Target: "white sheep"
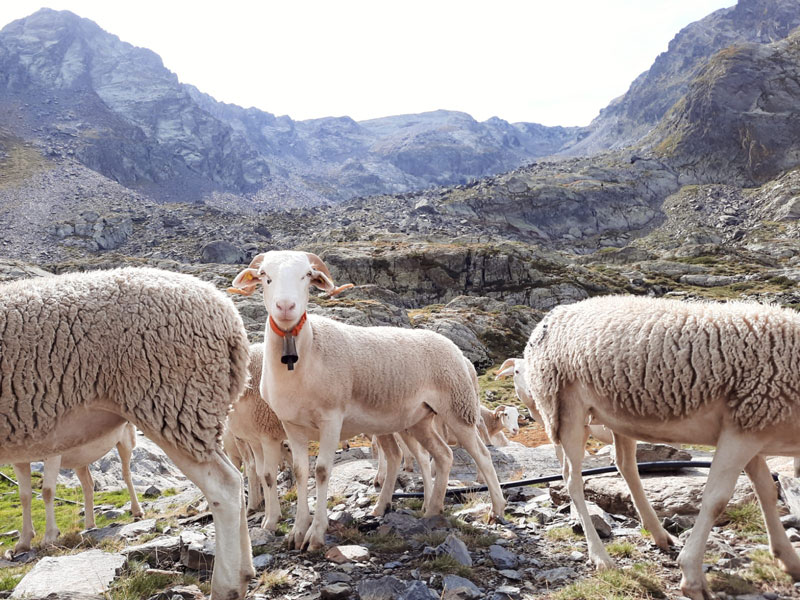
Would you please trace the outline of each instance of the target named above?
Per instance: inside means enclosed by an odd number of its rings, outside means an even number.
[[[46,529],[43,541],[46,545],[54,543],[60,534],[55,518],[54,502],[57,476],[60,468],[74,469],[81,485],[84,497],[84,519],[86,528],[95,527],[94,506],[94,483],[88,466],[102,457],[115,446],[119,453],[123,478],[127,486],[131,500],[131,513],[135,518],[143,515],[131,478],[130,465],[132,451],[136,444],[135,429],[130,423],[124,423],[91,442],[45,459],[43,472],[42,493],[46,516]],[[29,550],[35,533],[31,514],[32,491],[30,462],[13,464],[19,487],[19,492],[23,518],[23,527],[18,541],[14,549],[15,554]]]
[[[258,255],[233,281],[233,288],[249,295],[263,283],[264,300],[269,316],[266,327],[262,390],[286,430],[293,456],[298,495],[297,513],[289,544],[314,549],[323,546],[327,522],[326,498],[333,456],[339,441],[361,433],[379,435],[387,455],[387,477],[373,514],[380,515],[389,507],[400,459],[392,433],[408,429],[434,458],[439,473],[449,473],[453,453],[433,428],[434,415],[443,420],[476,461],[490,487],[494,514],[502,517],[505,502],[488,451],[478,437],[477,429],[479,401],[462,354],[453,343],[435,332],[385,327],[354,327],[315,315],[305,316],[311,284],[333,295],[337,290],[324,263],[315,255],[302,252],[278,251]],[[320,440],[316,469],[317,502],[312,523],[307,500],[307,440]],[[426,513],[433,514],[442,511],[447,481],[437,477]]]
[[[800,404],[800,315],[790,309],[746,303],[687,303],[662,299],[611,296],[587,300],[552,310],[532,333],[525,351],[527,384],[550,439],[563,447],[568,492],[582,520],[591,560],[601,568],[613,565],[594,528],[585,505],[580,468],[583,455],[584,426],[590,419],[608,426],[613,431],[618,467],[629,485],[641,485],[635,466],[635,439],[713,445],[717,447],[697,520],[678,558],[683,574],[681,592],[692,599],[711,598],[702,570],[705,542],[717,516],[724,510],[742,468],[751,479],[764,515],[771,550],[791,576],[800,580],[800,560],[791,546],[776,511],[777,493],[764,457],[769,454],[796,456],[800,454],[800,425],[795,417]]]
[[[499,405],[493,410],[481,405],[481,417],[488,433],[489,439],[488,443],[498,447],[509,446],[509,441],[505,435],[504,430],[508,432],[511,437],[516,436],[519,432],[519,421],[520,415],[518,409],[513,406]]]
[[[209,284],[190,276],[152,269],[128,268],[21,280],[0,286],[0,463],[24,463],[59,454],[94,441],[128,421],[157,443],[183,472],[204,492],[215,520],[217,553],[212,578],[212,597],[221,600],[243,598],[253,571],[241,476],[221,450],[220,439],[231,403],[241,395],[247,378],[248,344],[242,320],[231,301]]]
[[[245,464],[252,463],[250,469],[256,477],[248,476],[252,501],[248,506],[252,507],[259,495],[255,490],[261,487],[265,504],[265,515],[261,527],[274,532],[280,518],[280,507],[277,484],[277,476],[284,454],[283,442],[287,438],[282,424],[275,413],[263,398],[260,388],[264,349],[264,344],[252,344],[250,348],[249,369],[251,378],[245,391],[234,405],[228,420],[228,430],[239,446],[239,454],[243,456]]]

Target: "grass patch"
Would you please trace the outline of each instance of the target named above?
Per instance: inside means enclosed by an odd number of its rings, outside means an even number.
[[[609,555],[620,558],[630,558],[639,554],[639,553],[634,543],[625,540],[621,541],[612,541],[606,545],[606,549]]]
[[[427,533],[414,535],[414,539],[427,546],[436,547],[443,543],[449,534],[444,531],[435,531]]]
[[[422,568],[439,573],[457,575],[471,580],[474,574],[472,568],[465,566],[452,557],[447,555],[443,555],[426,561],[422,564]]]
[[[365,536],[364,543],[372,550],[382,552],[391,552],[393,553],[402,552],[408,549],[408,545],[405,539],[394,534],[381,534],[376,533]]]
[[[327,501],[327,506],[328,510],[332,510],[336,506],[340,504],[344,504],[346,502],[346,498],[341,495],[332,495]]]
[[[746,536],[759,535],[763,535],[765,532],[761,511],[759,505],[755,502],[748,502],[740,505],[727,508],[723,517],[727,527]]]
[[[359,530],[357,526],[351,526],[347,527],[343,526],[334,526],[333,531],[335,534],[342,542],[350,544],[360,544],[364,542],[366,536]]]
[[[297,492],[296,487],[292,487],[281,497],[281,501],[287,503],[295,503],[297,500]]]
[[[546,531],[545,536],[549,541],[568,542],[574,542],[580,540],[582,537],[574,532],[571,527],[564,526],[562,527],[555,527]]]
[[[112,584],[107,594],[108,600],[138,600],[142,598],[148,598],[163,590],[176,585],[197,585],[205,595],[210,593],[210,582],[201,583],[194,577],[182,574],[147,573],[148,564],[144,563],[133,562],[128,567],[125,574]]]
[[[258,589],[262,591],[276,591],[281,589],[285,589],[291,586],[291,579],[287,570],[278,569],[265,572],[262,574],[258,581]]]
[[[757,590],[753,584],[744,579],[741,575],[723,571],[712,571],[708,573],[707,578],[711,590],[715,592],[724,592],[727,594],[736,596],[755,593]]]
[[[647,600],[653,598],[665,598],[666,594],[661,584],[655,576],[655,566],[647,562],[623,569],[609,569],[598,572],[592,576],[567,586],[558,591],[552,596],[553,600]]]
[[[0,591],[12,591],[23,577],[36,564],[32,562],[27,564],[16,567],[11,567],[3,569],[0,569]]]
[[[453,517],[449,519],[450,525],[458,531],[462,540],[469,547],[487,547],[491,545],[497,540],[498,536],[492,532],[488,532],[482,529]],[[506,520],[511,521],[514,517],[510,515],[506,515]]]
[[[746,571],[742,574],[745,580],[754,583],[759,583],[768,584],[771,590],[778,586],[792,586],[792,577],[783,571],[778,561],[772,555],[768,550],[754,550],[749,556],[752,561]]]

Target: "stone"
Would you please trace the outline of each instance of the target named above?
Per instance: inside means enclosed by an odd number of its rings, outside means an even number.
[[[155,531],[156,523],[156,519],[145,519],[147,520],[137,521],[123,525],[113,524],[103,528],[97,529],[91,529],[83,531],[82,535],[90,538],[97,542],[106,539],[131,539],[143,534]]]
[[[260,527],[254,527],[249,529],[250,542],[252,548],[265,545],[269,543],[275,539],[275,535],[271,532]]]
[[[205,600],[205,595],[196,585],[192,584],[190,585],[177,585],[166,589],[150,597],[148,600]]]
[[[358,545],[341,545],[330,548],[325,555],[326,559],[338,564],[349,562],[367,562],[370,557],[369,551],[366,547]]]
[[[243,249],[225,240],[215,240],[204,245],[201,250],[200,260],[204,263],[241,264],[247,262],[247,256]]]
[[[411,581],[399,597],[398,600],[436,600],[440,597],[433,590],[429,589],[425,583],[421,581]]]
[[[345,583],[333,583],[322,587],[320,590],[320,597],[324,600],[343,600],[349,597],[352,592],[351,586]]]
[[[438,556],[446,555],[451,557],[464,566],[471,567],[473,563],[470,553],[465,543],[454,534],[450,533],[442,544],[436,547],[435,554]]]
[[[425,522],[411,515],[399,512],[392,512],[384,515],[382,524],[378,528],[378,534],[387,534],[392,533],[400,535],[404,537],[410,537],[415,535],[427,533],[428,529]]]
[[[156,498],[162,495],[162,491],[158,487],[150,485],[143,493],[144,497],[149,498]]]
[[[213,570],[215,551],[215,541],[200,532],[189,530],[180,534],[180,562],[189,569],[196,570]]]
[[[556,568],[537,572],[537,579],[551,585],[554,584],[570,581],[578,577],[577,571],[569,567],[558,567]]]
[[[476,600],[483,597],[483,593],[474,583],[467,579],[456,575],[446,575],[443,579],[443,585],[442,600]]]
[[[489,547],[489,557],[497,569],[515,569],[519,564],[519,559],[517,555],[498,545],[493,545]]]
[[[491,598],[491,600],[515,600],[520,597],[521,588],[514,586],[505,585],[499,587],[495,590],[494,594]]]
[[[56,557],[44,557],[21,580],[12,593],[12,598],[43,597],[51,593],[70,592],[78,592],[88,594],[104,594],[128,561],[124,555],[108,553],[94,549],[79,554]]]
[[[401,594],[405,591],[406,585],[400,580],[393,576],[385,576],[378,579],[363,579],[358,582],[357,586],[357,590],[360,600],[399,600]]]
[[[124,555],[130,560],[136,560],[145,561],[157,565],[163,562],[174,562],[180,560],[181,546],[181,541],[179,536],[170,536],[155,539],[145,543],[124,548],[121,552]]]
[[[522,575],[519,571],[512,569],[504,569],[498,571],[499,574],[506,578],[514,581],[518,581],[522,580]]]
[[[680,461],[692,461],[692,454],[686,451],[669,445],[644,442],[638,442],[636,448],[636,454],[637,462]]]

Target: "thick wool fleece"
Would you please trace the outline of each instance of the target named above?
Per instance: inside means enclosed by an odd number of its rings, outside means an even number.
[[[352,397],[371,406],[393,406],[417,395],[431,386],[441,392],[436,406],[430,405],[434,411],[445,416],[452,416],[469,425],[474,425],[478,422],[479,403],[474,384],[474,369],[471,375],[462,353],[454,343],[440,334],[425,330],[413,330],[390,327],[359,327],[337,322],[312,314],[314,353],[325,357],[326,367],[333,377],[345,378]]]
[[[17,445],[47,436],[72,409],[100,404],[113,409],[146,432],[154,432],[197,459],[204,459],[216,447],[231,403],[243,391],[247,376],[248,344],[242,322],[231,301],[214,287],[190,276],[151,269],[128,268],[23,280],[0,286],[0,443]]]
[[[533,331],[525,351],[525,362],[530,392],[541,412],[551,439],[558,440],[559,395],[563,387],[578,381],[613,402],[616,410],[639,416],[655,417],[667,420],[687,417],[707,403],[726,401],[735,423],[745,430],[759,430],[788,419],[800,405],[800,314],[792,310],[752,303],[689,303],[673,300],[609,295],[554,309]]]

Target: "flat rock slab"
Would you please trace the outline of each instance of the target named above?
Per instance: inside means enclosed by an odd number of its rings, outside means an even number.
[[[131,539],[143,534],[155,531],[156,523],[156,519],[148,519],[123,525],[114,524],[98,529],[91,529],[83,531],[82,535],[90,538],[97,542],[106,539]]]
[[[152,540],[146,543],[127,547],[120,552],[125,555],[130,559],[139,560],[146,560],[155,564],[160,564],[164,562],[176,562],[180,557],[181,542],[179,536],[169,536]]]
[[[122,554],[113,554],[94,549],[75,555],[56,557],[46,557],[41,559],[16,587],[12,595],[13,598],[42,597],[52,593],[68,592],[90,594],[103,594],[121,571],[127,560]]]
[[[325,555],[326,559],[338,564],[342,564],[348,562],[365,562],[369,560],[370,556],[369,550],[366,547],[358,545],[339,545],[329,549]]]

